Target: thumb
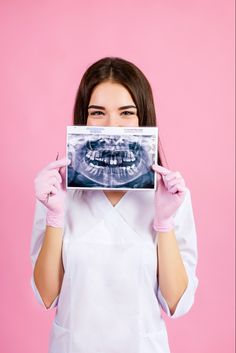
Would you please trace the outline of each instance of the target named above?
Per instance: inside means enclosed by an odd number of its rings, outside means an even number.
[[[166,168],[163,167],[157,164],[153,164],[155,165],[152,165],[152,169],[157,172],[165,176],[166,175],[170,173],[171,171]]]
[[[64,166],[60,168],[59,171],[60,174],[62,178],[62,189],[65,190],[66,190],[66,167]]]

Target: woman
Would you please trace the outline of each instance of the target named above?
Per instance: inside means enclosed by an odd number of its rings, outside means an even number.
[[[156,191],[105,191],[95,190],[77,191],[65,189],[65,167],[71,162],[66,158],[52,162],[35,177],[36,207],[31,246],[31,256],[34,270],[32,278],[32,286],[38,300],[46,309],[57,307],[50,339],[50,353],[170,353],[165,323],[161,313],[161,307],[170,318],[176,318],[188,312],[193,303],[198,281],[196,274],[197,253],[196,234],[190,192],[179,172],[173,172],[163,167],[160,155],[158,151],[158,165],[153,166],[158,178],[158,186]],[[103,58],[87,69],[81,81],[74,107],[74,125],[109,126],[157,126],[152,93],[149,83],[143,74],[134,64],[119,58]]]

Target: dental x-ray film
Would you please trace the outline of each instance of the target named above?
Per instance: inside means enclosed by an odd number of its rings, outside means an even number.
[[[152,170],[151,166],[157,163],[158,127],[115,127],[81,126],[67,126],[67,156],[71,161],[66,170],[66,187],[69,189],[92,189],[127,190],[131,189],[144,190],[156,189],[156,173]]]

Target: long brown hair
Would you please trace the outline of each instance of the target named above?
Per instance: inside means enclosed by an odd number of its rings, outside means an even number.
[[[156,126],[156,117],[153,96],[151,87],[147,79],[140,69],[132,63],[121,58],[113,57],[105,57],[92,64],[85,72],[81,80],[77,93],[75,101],[73,115],[74,115],[73,122],[74,125],[86,125],[88,113],[88,106],[93,89],[102,82],[110,80],[110,81],[118,83],[124,86],[129,92],[137,108],[137,113],[139,120],[139,126]],[[159,152],[159,147],[158,149],[158,164],[163,166],[162,159]],[[158,137],[159,146],[161,146],[160,141],[160,137]]]

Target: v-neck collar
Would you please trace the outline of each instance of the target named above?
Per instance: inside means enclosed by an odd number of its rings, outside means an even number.
[[[153,219],[154,215],[154,191],[150,190],[144,191],[128,190],[115,206],[113,206],[106,196],[102,190],[85,190],[83,197],[90,209],[91,215],[99,220],[103,220],[107,219],[110,220],[119,227],[119,222],[125,221],[135,232],[143,237],[145,237],[147,233],[147,229],[149,229],[151,233]]]
[[[125,205],[130,197],[135,191],[133,190],[128,190],[116,204],[114,207],[105,194],[102,190],[85,190],[84,195],[84,196],[92,209],[97,209],[97,205],[99,205],[99,210],[101,214],[106,214],[111,212],[116,213]]]
[[[154,196],[154,192],[153,190],[143,191],[132,190],[128,190],[116,204],[114,207],[103,191],[104,190],[96,190],[90,189],[92,190],[83,190],[84,192],[84,197],[87,199],[91,206],[97,202],[98,201],[104,208],[116,211],[121,210],[125,205],[125,208],[129,206],[130,207],[134,206],[133,202],[142,202],[144,197],[141,197],[142,192],[143,193],[147,195],[144,198],[149,198]],[[129,200],[131,201],[132,200],[132,206],[130,205]]]
[[[131,190],[127,190],[125,193],[114,206],[113,206],[111,202],[108,198],[104,192],[104,191],[101,192],[102,196],[105,200],[106,201],[108,202],[109,206],[111,206],[112,209],[118,209],[120,207],[120,203],[121,204],[127,199],[128,195],[129,194],[133,191]]]

